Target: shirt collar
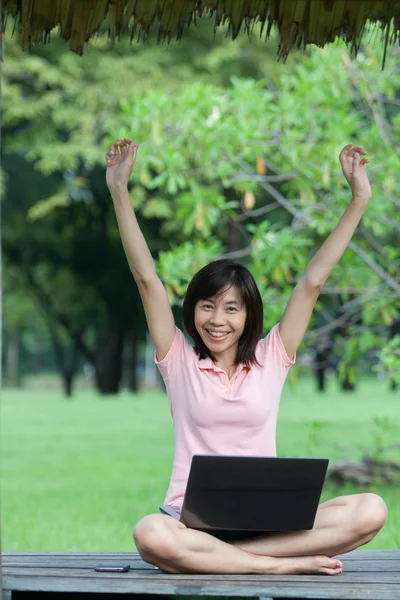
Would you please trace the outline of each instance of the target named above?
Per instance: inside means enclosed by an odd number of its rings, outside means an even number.
[[[207,357],[202,359],[198,359],[198,367],[202,370],[212,370],[215,372],[223,372],[223,370],[218,367],[210,357]],[[243,363],[239,363],[239,364],[236,371],[234,376],[238,375],[243,369],[247,369],[247,370],[251,367],[249,367]]]
[[[217,370],[217,367],[214,362],[210,357],[207,357],[202,359],[198,359],[198,367],[203,370]]]

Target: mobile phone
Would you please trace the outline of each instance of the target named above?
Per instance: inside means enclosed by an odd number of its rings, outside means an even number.
[[[94,568],[96,572],[118,572],[116,573],[124,572],[128,572],[130,569],[130,565],[98,565]]]

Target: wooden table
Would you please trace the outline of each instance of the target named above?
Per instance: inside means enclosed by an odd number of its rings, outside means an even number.
[[[343,575],[334,576],[226,575],[171,575],[157,569],[142,561],[136,553],[4,553],[2,558],[3,564],[3,600],[53,599],[68,600],[74,598],[101,598],[120,598],[121,593],[133,597],[141,594],[163,596],[199,596],[257,598],[264,600],[281,599],[303,599],[400,600],[400,551],[355,551],[342,556],[344,567]],[[99,564],[128,564],[132,567],[128,573],[96,573],[93,568]]]

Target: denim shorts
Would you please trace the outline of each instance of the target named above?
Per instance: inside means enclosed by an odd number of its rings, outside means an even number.
[[[222,530],[208,530],[204,532],[223,541],[228,542],[236,541],[240,541],[248,539],[252,539],[264,536],[269,534],[266,532],[242,531]],[[181,507],[171,506],[180,516],[181,511]]]

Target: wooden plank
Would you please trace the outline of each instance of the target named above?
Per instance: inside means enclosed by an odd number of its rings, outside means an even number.
[[[104,553],[86,554],[77,556],[76,553],[55,554],[51,553],[24,554],[22,553],[9,553],[3,555],[3,566],[7,568],[16,566],[25,567],[44,567],[52,568],[56,567],[69,568],[94,568],[95,565],[102,563],[116,564],[127,563],[131,565],[132,569],[139,570],[154,570],[153,566],[143,561],[137,553]],[[356,571],[369,573],[373,571],[386,572],[390,572],[391,570],[400,571],[400,551],[391,551],[377,558],[375,552],[370,555],[365,557],[366,553],[353,553],[342,556],[345,573]]]
[[[394,584],[400,587],[400,573],[396,572],[381,574],[377,573],[367,574],[348,573],[332,577],[317,575],[230,575],[227,583],[227,575],[169,574],[162,571],[149,575],[136,571],[130,571],[126,573],[98,573],[91,569],[63,569],[54,567],[52,570],[39,568],[8,568],[4,575],[6,579],[12,578],[16,579],[29,577],[33,580],[38,578],[55,577],[70,579],[110,578],[116,581],[120,579],[131,581],[133,585],[140,584],[147,585],[155,582],[159,585],[171,583],[188,583],[192,586],[201,586],[208,584],[221,586],[234,584],[238,586],[245,586],[249,587],[263,583],[278,583],[283,584],[296,582],[299,587],[314,584],[320,586],[323,580],[334,586],[354,584],[379,584],[384,586]]]
[[[17,568],[21,569],[30,568],[41,568],[50,570],[55,568],[68,569],[92,569],[99,564],[108,564],[112,565],[129,564],[132,571],[143,571],[147,572],[159,571],[156,567],[142,561],[123,559],[117,560],[106,557],[100,557],[96,559],[75,559],[71,557],[66,561],[56,560],[47,562],[41,558],[35,560],[21,559],[8,560],[3,562],[3,567],[7,569],[12,568]],[[367,574],[377,572],[381,573],[400,572],[400,556],[399,559],[383,562],[376,561],[360,562],[355,561],[351,562],[344,560],[344,573],[365,573]]]
[[[118,559],[120,557],[132,557],[141,560],[137,552],[77,552],[73,551],[63,552],[56,552],[3,552],[2,556],[3,558],[14,557],[66,557],[113,557]],[[353,560],[363,559],[381,559],[386,560],[389,558],[398,558],[400,555],[400,550],[356,550],[345,554],[339,555],[337,556]]]
[[[284,587],[296,585],[300,589],[306,588],[320,590],[321,586],[332,588],[355,586],[362,586],[366,588],[372,585],[388,589],[394,586],[400,589],[400,573],[385,574],[385,577],[374,574],[370,578],[363,575],[348,574],[333,577],[310,575],[295,576],[291,575],[253,575],[249,576],[239,575],[230,575],[228,581],[226,575],[171,575],[161,571],[155,576],[134,572],[120,574],[112,573],[97,573],[93,570],[71,569],[53,569],[27,568],[22,570],[10,568],[4,575],[4,587],[14,589],[10,584],[11,579],[14,583],[24,580],[30,580],[32,584],[30,589],[34,589],[37,581],[51,580],[80,581],[83,586],[94,580],[111,581],[116,585],[127,582],[136,590],[157,586],[158,591],[171,585],[178,586],[189,586],[193,590],[212,586],[214,590],[221,590],[225,596],[226,588],[231,589],[233,585],[237,589],[246,588],[250,590],[255,587],[277,585]]]
[[[68,564],[54,563],[49,564],[44,562],[28,562],[24,563],[14,562],[3,563],[4,574],[29,572],[33,575],[36,571],[53,573],[56,570],[64,573],[66,577],[67,575],[74,570],[83,574],[93,572],[96,565],[101,564],[131,564],[130,576],[152,578],[155,576],[160,577],[161,573],[167,577],[167,573],[146,563],[141,563],[130,561],[113,561],[105,559],[91,561],[84,564],[70,560]],[[392,574],[400,576],[400,560],[398,561],[393,561],[389,564],[383,564],[373,563],[365,571],[365,565],[356,563],[344,570],[343,575],[359,576],[365,578],[363,579],[385,573],[384,578]],[[268,575],[256,575],[236,574],[229,576],[238,580],[245,579],[254,579],[266,577]],[[195,574],[199,579],[209,578],[225,580],[226,574],[206,574]],[[315,577],[315,575],[300,575],[296,576],[302,579],[305,577]],[[174,575],[174,577],[186,576],[188,575]],[[293,574],[287,576],[293,578]]]
[[[18,568],[22,569],[27,568],[43,568],[52,569],[56,568],[67,569],[73,568],[80,569],[94,569],[95,566],[100,565],[111,565],[115,566],[124,564],[129,564],[132,569],[138,571],[151,571],[158,570],[158,568],[146,563],[142,563],[137,561],[127,560],[115,560],[103,558],[100,558],[96,560],[83,561],[80,559],[74,560],[72,559],[65,563],[61,561],[55,561],[50,563],[40,559],[36,561],[22,560],[16,560],[4,562],[3,565],[6,569],[11,568]]]
[[[345,567],[343,574],[336,577],[304,575],[299,576],[257,575],[170,575],[142,561],[137,553],[128,552],[122,553],[58,553],[5,553],[2,558],[3,568],[3,586],[5,590],[69,592],[136,594],[219,596],[245,597],[269,599],[297,598],[327,600],[400,600],[400,551],[357,551],[342,556]],[[127,573],[94,573],[94,566],[101,563],[105,564],[129,563],[133,568]]]
[[[52,559],[68,561],[70,559],[94,559],[103,558],[119,560],[129,558],[129,559],[143,562],[140,556],[137,552],[73,552],[2,552],[2,559],[4,561],[25,558],[29,560],[34,560],[41,558],[48,560]],[[343,559],[353,561],[378,560],[383,562],[391,559],[400,560],[400,550],[383,550],[381,551],[355,551],[337,556]]]
[[[70,560],[77,561],[86,562],[90,561],[93,562],[101,560],[110,560],[115,562],[119,561],[141,563],[147,564],[136,554],[116,555],[105,553],[99,553],[95,555],[89,555],[80,556],[72,553],[64,556],[40,554],[3,554],[2,559],[3,564],[7,564],[9,562],[21,561],[28,562],[28,561],[33,563],[37,561],[50,563],[53,562],[68,564]]]
[[[399,600],[400,594],[398,585],[383,589],[380,585],[362,585],[352,584],[348,586],[326,586],[325,580],[322,588],[321,582],[312,589],[308,587],[302,590],[294,583],[284,586],[277,583],[269,585],[256,585],[244,588],[233,585],[218,586],[206,585],[201,587],[190,585],[190,581],[186,582],[170,582],[168,586],[147,585],[141,589],[132,586],[132,582],[127,578],[117,580],[111,577],[86,578],[84,587],[79,579],[70,579],[63,581],[56,577],[52,578],[47,577],[38,579],[34,590],[28,585],[32,583],[31,577],[27,580],[21,579],[18,586],[11,588],[17,590],[64,592],[85,592],[125,594],[146,594],[214,596],[247,597],[270,597],[275,599],[286,598],[302,598],[324,600]]]

